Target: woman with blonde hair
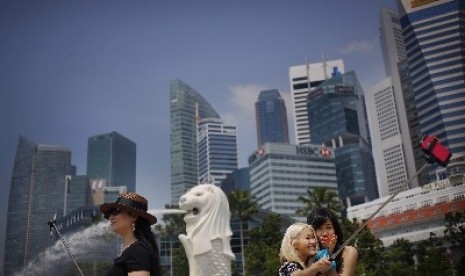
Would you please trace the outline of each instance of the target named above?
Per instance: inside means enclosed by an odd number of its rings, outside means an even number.
[[[313,227],[304,223],[298,222],[289,226],[285,233],[281,243],[280,254],[280,261],[282,265],[279,270],[279,276],[305,276],[328,275],[336,275],[335,269],[331,269],[331,263],[328,258],[324,258],[314,263],[314,256],[316,255],[318,248],[318,243],[316,239],[316,235]]]

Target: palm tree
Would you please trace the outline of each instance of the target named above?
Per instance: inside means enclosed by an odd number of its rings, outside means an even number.
[[[245,268],[244,245],[243,222],[249,218],[250,216],[258,211],[258,204],[255,198],[251,198],[246,190],[235,190],[228,195],[228,199],[230,208],[231,215],[234,215],[238,217],[240,230],[241,253],[242,257],[242,265],[243,275],[245,276]]]
[[[296,214],[300,216],[307,216],[309,212],[315,209],[324,207],[329,209],[333,211],[334,213],[338,214],[342,211],[343,207],[340,201],[337,196],[336,192],[326,187],[315,187],[317,188],[307,190],[307,197],[299,196],[298,200],[304,203],[305,207],[296,211]]]

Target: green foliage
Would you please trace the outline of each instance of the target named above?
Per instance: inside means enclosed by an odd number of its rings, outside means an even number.
[[[354,240],[354,246],[358,249],[357,275],[361,275],[362,273],[366,275],[381,275],[380,273],[381,269],[380,268],[383,260],[383,256],[385,248],[384,247],[381,240],[375,237],[369,230],[366,225],[358,234]],[[355,221],[352,227],[357,225]],[[352,231],[350,235],[354,232]]]
[[[456,246],[465,254],[465,211],[461,212],[454,212],[456,213],[450,212],[445,215],[445,224],[446,230],[444,231],[445,235],[445,239],[451,243]]]
[[[245,251],[245,256],[247,261],[245,269],[246,268],[247,275],[261,276],[276,275],[280,266],[279,257],[279,252],[282,235],[280,229],[282,220],[280,214],[272,214],[265,218],[262,225],[253,228],[248,232],[249,245]]]
[[[296,215],[306,217],[310,211],[315,209],[324,207],[330,209],[336,214],[340,214],[343,207],[340,201],[337,196],[336,191],[330,190],[326,187],[315,187],[317,188],[307,190],[307,196],[299,196],[298,200],[304,203],[305,207],[296,211]]]
[[[189,276],[189,266],[188,262],[184,248],[181,243],[180,248],[174,248],[173,251],[173,276]]]
[[[244,190],[234,190],[228,195],[228,199],[231,216],[237,216],[239,221],[239,230],[241,249],[241,253],[245,252],[244,247],[244,223],[250,216],[258,211],[258,204],[256,199],[249,196],[248,191]],[[246,261],[244,253],[240,255],[242,255],[242,267],[241,271],[245,270]]]
[[[228,196],[229,205],[231,214],[237,216],[241,222],[245,220],[253,214],[258,211],[258,204],[256,198],[251,198],[246,190],[233,190]]]

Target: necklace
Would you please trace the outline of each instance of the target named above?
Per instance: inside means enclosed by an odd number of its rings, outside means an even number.
[[[122,253],[134,243],[135,243],[135,240],[121,250],[120,257],[122,254]]]

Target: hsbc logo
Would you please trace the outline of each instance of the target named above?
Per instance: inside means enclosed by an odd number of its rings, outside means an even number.
[[[326,157],[330,157],[331,155],[331,150],[328,148],[308,147],[298,147],[300,146],[296,147],[296,154],[301,155],[305,155]]]

